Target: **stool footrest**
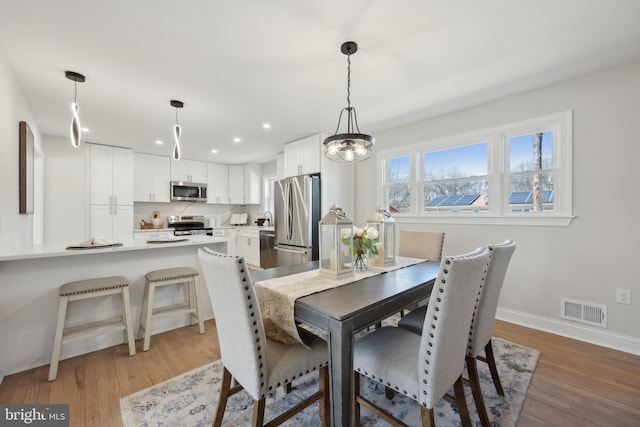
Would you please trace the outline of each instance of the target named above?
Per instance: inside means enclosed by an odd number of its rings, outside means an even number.
[[[118,317],[94,322],[85,325],[81,325],[64,328],[62,344],[67,343],[94,336],[125,330],[127,328],[123,323],[123,317]],[[79,333],[82,331],[88,331],[84,333]],[[110,328],[106,326],[111,325]]]
[[[159,319],[171,317],[179,315],[188,314],[192,315],[197,316],[197,310],[190,308],[189,303],[179,303],[173,305],[156,308],[152,311],[154,319]]]

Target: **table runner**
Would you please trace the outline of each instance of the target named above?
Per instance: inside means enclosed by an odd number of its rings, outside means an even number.
[[[385,267],[374,266],[365,271],[357,270],[353,276],[341,279],[334,279],[320,274],[318,269],[267,280],[255,282],[254,284],[263,320],[266,335],[270,338],[287,344],[304,343],[299,334],[294,317],[294,308],[296,299],[319,292],[357,281],[365,278],[413,265],[425,261],[421,259],[402,257],[396,257],[396,264]]]

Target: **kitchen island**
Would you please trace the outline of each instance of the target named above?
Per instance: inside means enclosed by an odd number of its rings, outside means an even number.
[[[146,275],[148,271],[165,268],[187,266],[200,270],[196,249],[205,246],[223,253],[227,252],[227,238],[200,236],[188,236],[187,241],[151,244],[142,239],[123,242],[122,246],[98,249],[68,250],[64,244],[39,245],[0,253],[0,377],[35,367],[49,364],[50,360],[59,300],[58,293],[60,285],[71,281],[115,275],[120,275],[129,279],[134,330],[138,328]],[[120,304],[116,296],[72,302],[67,310],[67,326],[120,315]],[[62,345],[61,360],[122,343],[123,337],[120,331]],[[189,325],[189,317],[185,315],[153,321],[152,334]],[[156,292],[156,305],[174,304],[182,300],[185,295],[175,287],[171,286]],[[211,319],[213,315],[206,286],[202,274],[196,280],[204,319]],[[122,354],[128,354],[124,345]]]

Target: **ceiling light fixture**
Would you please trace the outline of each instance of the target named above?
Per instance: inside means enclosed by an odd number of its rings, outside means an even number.
[[[176,108],[176,123],[173,128],[174,138],[175,144],[173,152],[173,160],[180,160],[181,156],[180,144],[181,128],[178,121],[178,109],[183,108],[185,104],[181,101],[177,100],[171,100],[170,105]]]
[[[76,72],[70,71],[65,71],[65,77],[73,81],[74,81],[74,100],[71,105],[72,115],[72,119],[70,127],[70,137],[72,145],[77,149],[80,145],[82,133],[82,129],[80,124],[79,113],[79,107],[77,103],[77,84],[78,82],[82,83],[85,82],[85,76]]]
[[[237,143],[241,142],[241,139],[239,137],[235,137],[234,139],[233,137],[233,142]]]
[[[351,66],[350,55],[357,53],[357,42],[349,41],[342,44],[341,48],[341,52],[347,56],[347,107],[341,110],[335,134],[325,139],[323,143],[325,147],[325,156],[331,160],[339,162],[350,162],[366,160],[371,157],[375,138],[370,135],[360,133],[358,126],[355,107],[351,107],[350,96]],[[347,112],[347,133],[338,134],[342,117],[345,111]]]
[[[269,129],[271,128],[271,124],[267,123],[263,123],[262,127],[265,129]]]

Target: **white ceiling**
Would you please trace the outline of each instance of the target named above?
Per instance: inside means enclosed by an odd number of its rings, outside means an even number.
[[[183,157],[226,163],[262,162],[274,159],[285,143],[317,132],[334,133],[340,109],[346,106],[346,57],[339,52],[342,42],[354,39],[360,48],[352,58],[351,100],[358,113],[360,130],[375,136],[375,132],[529,90],[591,72],[640,59],[640,0],[357,0],[255,0],[233,1],[201,0],[0,0],[0,48],[25,96],[42,134],[68,136],[74,84],[63,76],[66,69],[82,73],[88,79],[77,87],[82,125],[90,128],[85,141],[131,147],[138,151],[171,155],[175,109],[168,104],[171,99],[183,100],[185,106],[179,113]],[[262,128],[263,121],[273,124],[269,131]],[[165,140],[162,146],[155,145],[155,139]],[[241,137],[241,143],[233,143],[232,137]]]

